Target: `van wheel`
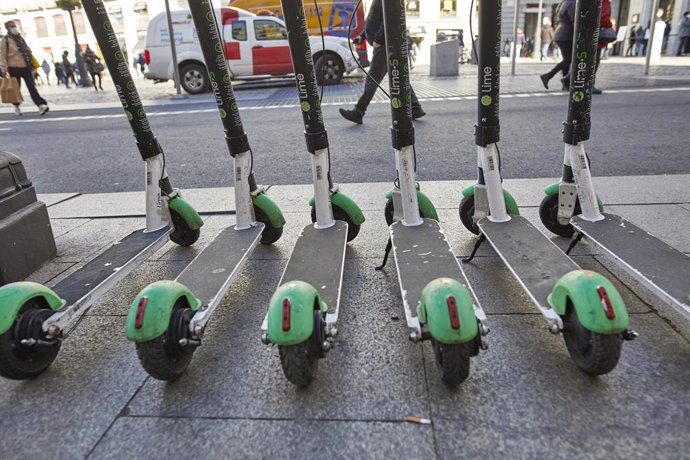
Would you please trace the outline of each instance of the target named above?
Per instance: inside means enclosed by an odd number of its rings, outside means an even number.
[[[325,53],[318,58],[315,63],[315,68],[318,84],[323,85],[334,85],[340,83],[343,77],[344,71],[344,65],[342,59],[337,55],[333,53]]]
[[[185,91],[190,94],[200,94],[206,92],[209,87],[209,80],[206,69],[203,65],[196,63],[190,63],[181,67],[180,72],[180,84]]]

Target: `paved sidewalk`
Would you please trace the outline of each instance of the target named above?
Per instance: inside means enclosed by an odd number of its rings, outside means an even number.
[[[339,334],[333,350],[321,362],[316,381],[304,391],[294,388],[282,375],[276,349],[260,344],[260,323],[301,227],[309,223],[307,201],[312,189],[307,185],[273,187],[269,192],[285,213],[288,223],[283,238],[273,247],[258,247],[217,311],[187,373],[174,385],[151,380],[139,365],[133,345],[123,336],[125,317],[134,295],[151,281],[174,277],[224,227],[232,224],[232,188],[188,190],[185,195],[206,217],[201,239],[193,248],[179,248],[169,243],[95,305],[66,338],[56,362],[37,380],[21,382],[0,380],[0,446],[4,458],[116,458],[399,458],[605,458],[609,459],[690,458],[690,326],[637,286],[634,292],[621,281],[628,282],[598,251],[587,245],[579,245],[573,258],[583,266],[611,277],[623,295],[640,339],[625,344],[619,366],[601,379],[583,376],[573,365],[561,339],[548,333],[543,320],[493,251],[485,244],[474,262],[466,266],[468,277],[490,319],[489,349],[473,360],[470,379],[453,392],[440,382],[430,345],[409,343],[393,264],[383,272],[374,271],[388,239],[382,211],[388,183],[342,184],[342,190],[360,204],[367,218],[357,239],[348,245]],[[142,192],[85,195],[61,194],[40,196],[48,204],[60,256],[36,272],[30,279],[51,285],[143,223],[142,215]],[[597,178],[595,185],[611,212],[619,213],[688,254],[690,249],[690,219],[690,175]],[[441,223],[457,256],[467,255],[476,239],[460,225],[457,212],[461,188],[470,182],[427,182],[420,185],[439,208]],[[546,233],[538,220],[537,207],[548,179],[505,180],[527,217]],[[406,424],[405,416],[429,417],[431,425]],[[554,241],[563,248],[567,241],[555,237]]]
[[[664,57],[660,66],[651,67],[649,77],[643,74],[644,58],[616,58],[605,59],[597,75],[597,85],[606,91],[615,89],[690,85],[690,57]],[[92,108],[120,108],[119,101],[111,81],[107,77],[104,81],[104,91],[96,91],[92,88],[67,88],[47,85],[39,86],[39,90],[52,106],[50,116],[59,111]],[[412,72],[412,83],[419,98],[426,99],[476,95],[476,65],[461,65],[459,77],[429,77],[429,66],[418,66]],[[291,77],[266,81],[247,81],[235,83],[236,96],[242,108],[295,104],[294,81]],[[517,64],[515,77],[510,75],[510,61],[504,57],[502,61],[501,94],[532,93],[542,93],[546,91],[538,77],[554,65],[554,61],[542,62],[530,59],[521,59]],[[135,79],[142,100],[148,108],[153,107],[184,104],[189,105],[203,104],[211,106],[214,100],[210,93],[188,97],[183,100],[169,100],[175,93],[174,85],[170,82],[155,84],[151,80]],[[354,104],[362,93],[365,75],[359,71],[344,79],[343,84],[324,87],[324,104]],[[549,90],[554,93],[560,90],[559,78],[553,78]],[[35,109],[27,95],[24,110],[30,113]],[[385,101],[386,97],[380,90],[375,96],[374,101]],[[1,105],[0,114],[12,112],[11,106]],[[384,88],[388,85],[384,79]]]

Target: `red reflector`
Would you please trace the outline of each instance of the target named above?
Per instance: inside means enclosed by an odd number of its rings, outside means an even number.
[[[149,65],[151,61],[150,56],[150,51],[147,49],[145,49],[144,52],[144,56],[145,64],[148,65]]]
[[[609,297],[607,292],[603,286],[598,286],[596,290],[600,298],[602,306],[608,319],[611,320],[615,319],[615,313],[613,308]]]
[[[286,332],[290,330],[291,324],[291,304],[289,299],[285,298],[282,303],[282,330]]]
[[[456,330],[460,329],[460,321],[455,297],[451,296],[447,296],[447,303],[450,319],[452,329]]]
[[[144,296],[140,300],[138,304],[136,313],[135,322],[135,329],[141,329],[143,325],[144,314],[148,301],[148,297]]]

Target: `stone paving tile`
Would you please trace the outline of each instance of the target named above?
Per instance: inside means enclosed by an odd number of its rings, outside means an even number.
[[[550,458],[687,458],[690,446],[686,430],[690,405],[690,368],[685,364],[690,356],[690,345],[654,314],[632,315],[641,336],[637,341],[625,343],[619,364],[610,374],[596,378],[584,376],[571,361],[561,338],[543,332],[536,318],[511,315],[492,318],[494,324],[490,350],[474,360],[471,378],[455,391],[450,391],[440,383],[435,371],[430,371],[428,380],[439,458],[456,458],[459,452],[470,458],[532,458],[546,456]],[[425,362],[432,362],[431,351],[425,349]]]
[[[342,459],[435,458],[432,427],[399,423],[297,420],[205,419],[123,417],[118,419],[98,445],[90,458],[99,459],[117,459],[126,456],[136,458],[161,459],[185,458],[190,455],[201,458],[272,459],[287,459],[304,458],[329,460]]]
[[[125,317],[85,317],[76,330],[63,342],[61,351],[53,365],[42,375],[31,381],[13,381],[0,378],[0,447],[4,459],[39,458],[49,456],[56,459],[84,458],[121,411],[144,380],[145,374],[136,361],[133,348],[123,335]]]

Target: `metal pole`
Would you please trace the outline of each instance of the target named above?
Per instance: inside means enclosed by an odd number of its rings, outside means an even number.
[[[543,57],[541,54],[541,33],[543,26],[542,21],[543,23],[543,16],[542,12],[543,6],[543,0],[539,0],[537,23],[535,35],[534,40],[534,48],[533,53],[538,52],[541,60]]]
[[[513,76],[515,75],[517,43],[518,16],[519,4],[519,0],[515,0],[514,20],[513,29],[513,41],[511,65],[511,75]]]
[[[70,17],[70,21],[72,26],[74,39],[75,43],[75,54],[76,62],[79,73],[80,78],[79,82],[79,86],[83,87],[87,87],[91,86],[91,82],[86,74],[87,74],[82,57],[81,52],[81,48],[79,43],[75,25],[72,12],[75,8],[73,5],[68,11]]]
[[[656,20],[657,15],[657,11],[659,7],[659,0],[654,0],[652,8],[652,13],[650,17],[650,37],[647,45],[645,63],[644,74],[647,75],[649,74],[650,62],[651,58],[652,46],[654,37]]]
[[[176,94],[170,99],[182,99],[188,96],[181,94],[180,82],[180,78],[178,64],[177,60],[174,34],[171,15],[169,4],[169,0],[165,0],[165,5],[168,28],[169,30],[170,46],[172,57],[174,76],[176,90]]]

